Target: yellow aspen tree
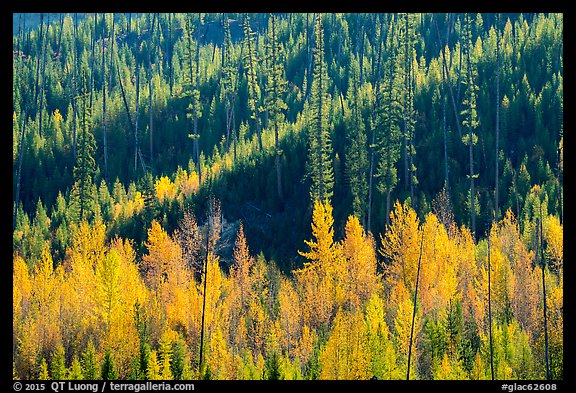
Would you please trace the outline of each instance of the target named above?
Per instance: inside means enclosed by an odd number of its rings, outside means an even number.
[[[364,304],[372,295],[380,289],[380,278],[376,271],[377,265],[374,243],[373,239],[367,235],[356,216],[349,216],[345,228],[345,237],[342,241],[342,248],[346,263],[347,272],[344,276],[347,282],[345,287],[346,289],[348,300],[352,307],[356,308]]]

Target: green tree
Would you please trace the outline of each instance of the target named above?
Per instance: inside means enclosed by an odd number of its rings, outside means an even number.
[[[347,119],[347,135],[345,168],[347,177],[352,195],[352,210],[354,215],[365,225],[367,212],[366,205],[368,190],[368,181],[367,177],[368,167],[367,139],[364,120],[362,114],[359,93],[360,86],[358,61],[354,59],[351,63],[350,67],[351,76],[349,94],[348,100],[351,104],[350,113]]]
[[[275,168],[276,168],[277,192],[279,200],[283,199],[281,168],[281,157],[283,153],[279,145],[279,134],[280,126],[283,120],[283,111],[288,108],[283,98],[287,90],[287,83],[284,78],[284,68],[280,43],[278,36],[278,29],[275,15],[271,14],[269,19],[268,32],[268,48],[270,55],[268,62],[269,67],[267,71],[268,72],[265,101],[265,108],[268,114],[269,122],[274,130]]]
[[[81,101],[80,107],[81,111],[80,128],[80,132],[78,136],[78,146],[77,159],[73,171],[74,183],[72,187],[69,207],[72,211],[73,221],[80,222],[89,218],[91,213],[94,200],[92,193],[93,180],[96,170],[96,163],[94,158],[95,148],[95,140],[91,130],[91,124],[92,108],[85,103],[90,94],[86,90],[85,74],[83,73],[83,86],[82,94],[75,98]]]
[[[470,226],[473,234],[476,230],[475,187],[475,180],[478,176],[474,170],[474,162],[473,147],[477,142],[478,138],[474,131],[479,126],[477,107],[477,95],[478,87],[475,82],[477,75],[476,65],[472,61],[471,53],[472,49],[472,43],[471,20],[469,14],[465,14],[462,36],[463,50],[466,57],[467,68],[466,77],[466,88],[463,101],[462,120],[462,125],[468,130],[468,134],[462,137],[463,143],[468,146],[469,156],[469,173],[467,176],[470,181],[469,205],[470,207]]]
[[[101,373],[101,378],[104,380],[114,380],[118,377],[114,360],[113,356],[110,350],[108,349],[105,354],[102,366]]]
[[[322,26],[322,17],[319,13],[316,17],[315,28],[314,66],[310,100],[309,98],[311,112],[308,127],[308,175],[312,182],[310,192],[311,200],[329,201],[333,194],[334,181],[333,154],[333,148],[331,140],[329,124],[329,107],[331,100],[328,91],[329,80],[324,50],[324,30]]]

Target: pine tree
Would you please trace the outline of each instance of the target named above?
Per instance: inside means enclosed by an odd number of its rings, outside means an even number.
[[[314,68],[310,100],[310,107],[311,113],[308,126],[308,175],[312,182],[310,192],[311,200],[329,201],[333,194],[334,181],[333,154],[333,148],[331,140],[328,114],[331,101],[328,91],[329,82],[326,63],[324,57],[324,31],[322,25],[322,17],[319,13],[316,17],[315,32],[316,44],[314,50]]]

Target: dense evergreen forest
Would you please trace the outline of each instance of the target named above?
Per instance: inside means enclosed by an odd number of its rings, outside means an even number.
[[[563,14],[442,14],[308,13],[264,14],[97,13],[14,15],[13,45],[13,375],[15,379],[469,379],[563,379]]]

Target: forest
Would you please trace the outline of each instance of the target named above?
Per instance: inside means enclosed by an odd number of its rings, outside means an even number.
[[[12,378],[27,380],[200,380],[315,380],[403,379],[438,380],[563,380],[563,13],[140,13],[13,14],[13,286]]]

